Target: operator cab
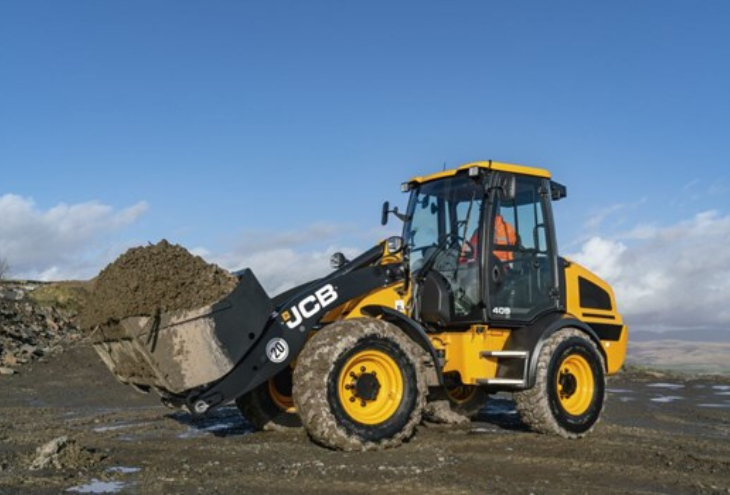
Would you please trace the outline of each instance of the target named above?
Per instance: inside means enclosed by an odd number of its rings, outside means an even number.
[[[558,269],[558,258],[551,212],[551,200],[565,197],[565,187],[550,181],[548,171],[492,162],[479,162],[451,171],[412,180],[403,188],[412,191],[402,235],[405,242],[404,260],[408,265],[412,286],[414,317],[433,330],[494,323],[503,326],[522,326],[544,313],[561,309],[563,300]]]

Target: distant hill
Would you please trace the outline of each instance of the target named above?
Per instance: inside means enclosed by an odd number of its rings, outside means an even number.
[[[629,330],[629,340],[632,342],[646,342],[670,340],[676,340],[688,342],[705,343],[725,343],[730,344],[730,328],[726,330],[696,329],[694,330],[680,330],[659,332],[639,330],[635,331]]]
[[[656,332],[643,330],[634,331],[630,330],[627,363],[646,367],[693,373],[730,374],[730,329],[725,330],[697,329],[693,330]]]

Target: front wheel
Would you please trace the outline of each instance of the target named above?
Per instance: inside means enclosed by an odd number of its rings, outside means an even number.
[[[603,410],[606,390],[603,358],[594,342],[584,333],[575,329],[565,329],[555,333],[546,341],[539,354],[534,387],[514,394],[517,410],[523,422],[536,432],[554,434],[569,438],[579,438],[590,432],[598,421]]]
[[[371,318],[359,318],[336,322],[321,329],[308,342],[299,356],[294,375],[294,402],[305,428],[313,440],[327,447],[346,451],[375,450],[398,446],[412,435],[421,418],[426,399],[427,389],[425,374],[425,352],[397,327],[387,322]]]

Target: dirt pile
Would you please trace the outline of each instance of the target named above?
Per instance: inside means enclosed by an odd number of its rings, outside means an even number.
[[[237,282],[237,278],[218,266],[206,263],[202,258],[193,255],[183,247],[162,240],[158,244],[130,249],[102,271],[94,282],[93,291],[87,301],[80,321],[83,328],[90,329],[132,316],[153,316],[159,312],[192,309],[215,302],[231,292]]]
[[[40,304],[33,299],[33,293],[44,288],[45,284],[18,282],[4,282],[0,287],[0,375],[13,375],[21,365],[31,362],[59,349],[64,345],[79,339],[81,335],[73,319],[75,313],[62,307]]]

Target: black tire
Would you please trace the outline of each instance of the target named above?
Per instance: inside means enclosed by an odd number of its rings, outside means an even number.
[[[287,407],[286,400],[282,400],[282,396],[291,401],[292,385],[292,372],[290,367],[275,377],[259,386],[250,392],[238,398],[235,403],[244,417],[255,429],[263,431],[284,431],[294,428],[301,427],[301,422],[293,407]],[[277,394],[275,398],[272,394]]]
[[[470,385],[460,385],[455,381],[449,386],[431,387],[427,400],[427,404],[424,413],[424,421],[437,424],[450,424],[455,425],[467,423],[476,418],[486,403],[488,395],[482,388]]]
[[[485,406],[489,397],[486,391],[481,387],[470,385],[461,385],[455,388],[447,388],[446,393],[448,397],[451,410],[470,419],[474,419],[478,416],[480,412]]]
[[[378,450],[395,447],[411,437],[421,420],[427,393],[425,363],[428,359],[424,351],[419,347],[396,326],[384,321],[371,318],[359,318],[336,322],[318,331],[299,355],[294,373],[294,402],[304,427],[315,442],[330,448],[348,451]],[[384,355],[399,383],[389,388],[383,372],[379,378],[364,366],[359,368],[360,374],[346,372],[360,356]],[[358,405],[369,408],[388,401],[386,417],[370,423],[363,422],[355,411]],[[343,393],[343,385],[349,389]],[[363,409],[364,416],[369,409]]]
[[[606,390],[604,360],[595,343],[584,333],[576,329],[564,329],[555,333],[546,341],[539,354],[535,382],[531,389],[515,393],[516,409],[523,422],[533,430],[541,433],[558,435],[567,438],[581,438],[592,430],[598,422],[604,407]],[[583,383],[572,374],[565,372],[566,363],[576,361],[584,363]],[[566,400],[570,400],[575,393],[582,394],[583,400],[573,411],[566,410]]]

